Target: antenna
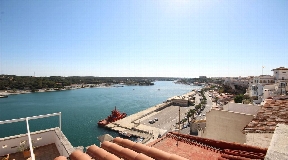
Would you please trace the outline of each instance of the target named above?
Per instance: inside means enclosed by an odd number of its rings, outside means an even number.
[[[262,66],[262,76],[263,74],[263,70],[264,66]]]

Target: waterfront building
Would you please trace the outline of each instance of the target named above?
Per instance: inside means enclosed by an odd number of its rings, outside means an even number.
[[[272,97],[278,95],[287,95],[288,87],[287,82],[288,84],[288,68],[282,67],[278,67],[280,68],[272,69],[273,73],[273,76],[268,75],[264,75],[256,76],[250,79],[249,84],[249,86],[246,93],[248,95],[254,99],[253,102],[256,104],[264,104],[264,100],[269,97]]]

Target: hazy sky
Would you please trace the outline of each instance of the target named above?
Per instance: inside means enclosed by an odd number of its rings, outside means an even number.
[[[100,1],[90,0],[0,0],[0,74],[28,75],[33,76],[35,71],[36,76],[49,76],[53,75],[64,76],[138,76],[195,77],[204,75],[209,77],[228,76],[256,76],[262,74],[262,66],[265,66],[263,73],[272,75],[271,69],[282,66],[288,67],[288,0],[211,0],[104,0]]]

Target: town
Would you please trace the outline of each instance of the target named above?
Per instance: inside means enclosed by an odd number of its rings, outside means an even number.
[[[120,133],[124,136],[134,136],[139,138],[135,142],[118,137],[113,137],[109,135],[105,135],[98,137],[101,141],[100,147],[94,145],[84,148],[72,146],[61,130],[61,119],[58,127],[29,133],[29,119],[43,118],[53,116],[61,116],[61,113],[57,113],[32,117],[4,121],[0,121],[1,124],[23,121],[27,120],[27,125],[28,133],[24,135],[18,135],[2,138],[0,144],[1,145],[0,154],[7,158],[23,157],[16,150],[18,141],[30,149],[31,154],[25,157],[28,158],[32,155],[37,157],[46,156],[41,154],[41,148],[50,147],[55,146],[56,152],[51,150],[50,159],[60,160],[69,158],[74,159],[114,159],[274,159],[275,156],[281,159],[286,159],[288,155],[287,151],[288,119],[287,115],[288,107],[288,89],[287,85],[288,79],[288,68],[280,67],[271,70],[274,75],[264,75],[244,77],[226,77],[208,78],[205,76],[193,79],[180,79],[175,83],[184,83],[187,85],[202,85],[202,89],[192,91],[186,94],[169,98],[167,101],[106,125],[105,127]],[[37,148],[33,148],[33,142],[37,139]]]

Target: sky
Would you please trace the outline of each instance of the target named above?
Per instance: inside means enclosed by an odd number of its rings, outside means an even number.
[[[262,74],[272,75],[272,69],[282,66],[288,68],[288,0],[256,0],[250,1],[234,0],[116,0],[97,1],[93,0],[8,0],[0,0],[0,74],[6,74],[22,76],[84,76],[115,77],[173,77],[192,78],[200,76],[219,77],[258,76]]]

